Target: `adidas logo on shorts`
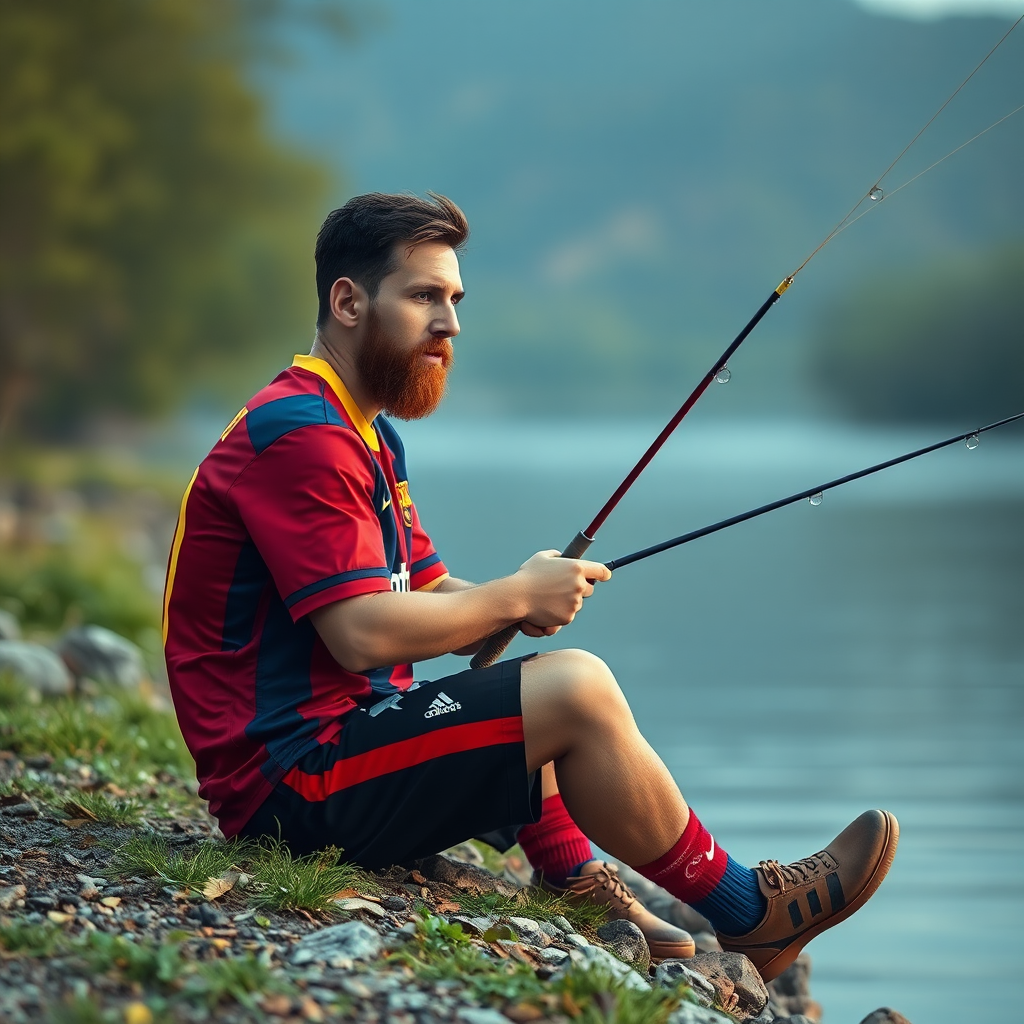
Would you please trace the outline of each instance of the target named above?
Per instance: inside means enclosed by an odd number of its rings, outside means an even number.
[[[432,702],[429,709],[424,715],[425,718],[430,718],[451,712],[461,710],[462,706],[460,702],[453,700],[441,690]]]

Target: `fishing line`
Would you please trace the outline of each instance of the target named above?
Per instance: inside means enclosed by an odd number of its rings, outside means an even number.
[[[864,469],[816,486],[702,528],[609,561],[604,563],[609,570],[614,570],[760,516],[807,498],[812,505],[820,505],[824,492],[962,441],[972,450],[977,447],[980,434],[1006,425],[1024,418],[1024,411],[1017,414],[976,429],[952,437]]]
[[[833,238],[844,230],[853,215],[865,201],[873,199],[876,191],[880,191],[881,183],[903,158],[952,101],[987,62],[1024,19],[1023,14],[1010,27],[979,63],[942,104],[867,191],[790,276],[792,280]]]
[[[987,62],[1024,19],[1022,14],[910,141],[868,191],[799,266],[778,285],[704,376],[588,526],[578,534],[561,553],[562,557],[579,558],[588,550],[600,528],[623,497],[713,381],[727,382],[731,376],[727,362],[765,315],[792,284],[798,274],[848,223],[865,200],[870,200],[875,189],[880,191],[880,183],[899,162],[956,96]],[[488,667],[496,661],[520,631],[516,623],[486,639],[471,661],[471,667],[475,669]]]

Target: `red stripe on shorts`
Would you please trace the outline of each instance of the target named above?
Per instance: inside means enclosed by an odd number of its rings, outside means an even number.
[[[339,760],[325,773],[309,774],[294,766],[281,780],[308,801],[323,801],[332,794],[386,774],[417,765],[442,756],[499,744],[522,742],[524,738],[522,718],[517,716],[450,726]]]

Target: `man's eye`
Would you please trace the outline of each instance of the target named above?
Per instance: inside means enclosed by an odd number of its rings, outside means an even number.
[[[432,297],[430,292],[423,291],[425,292],[416,293],[415,298],[420,299],[431,300]]]

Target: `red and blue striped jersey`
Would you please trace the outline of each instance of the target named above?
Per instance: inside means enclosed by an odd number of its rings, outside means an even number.
[[[173,700],[184,739],[196,761],[200,790],[227,836],[237,833],[279,780],[307,752],[337,736],[345,715],[362,698],[405,690],[413,682],[411,665],[387,666],[361,673],[349,672],[336,663],[307,617],[312,610],[357,595],[390,590],[428,590],[448,575],[421,524],[410,497],[403,446],[394,428],[382,415],[369,424],[329,363],[313,357],[296,356],[293,364],[251,400],[233,420],[196,471],[184,495],[170,555],[164,602],[164,649]]]

